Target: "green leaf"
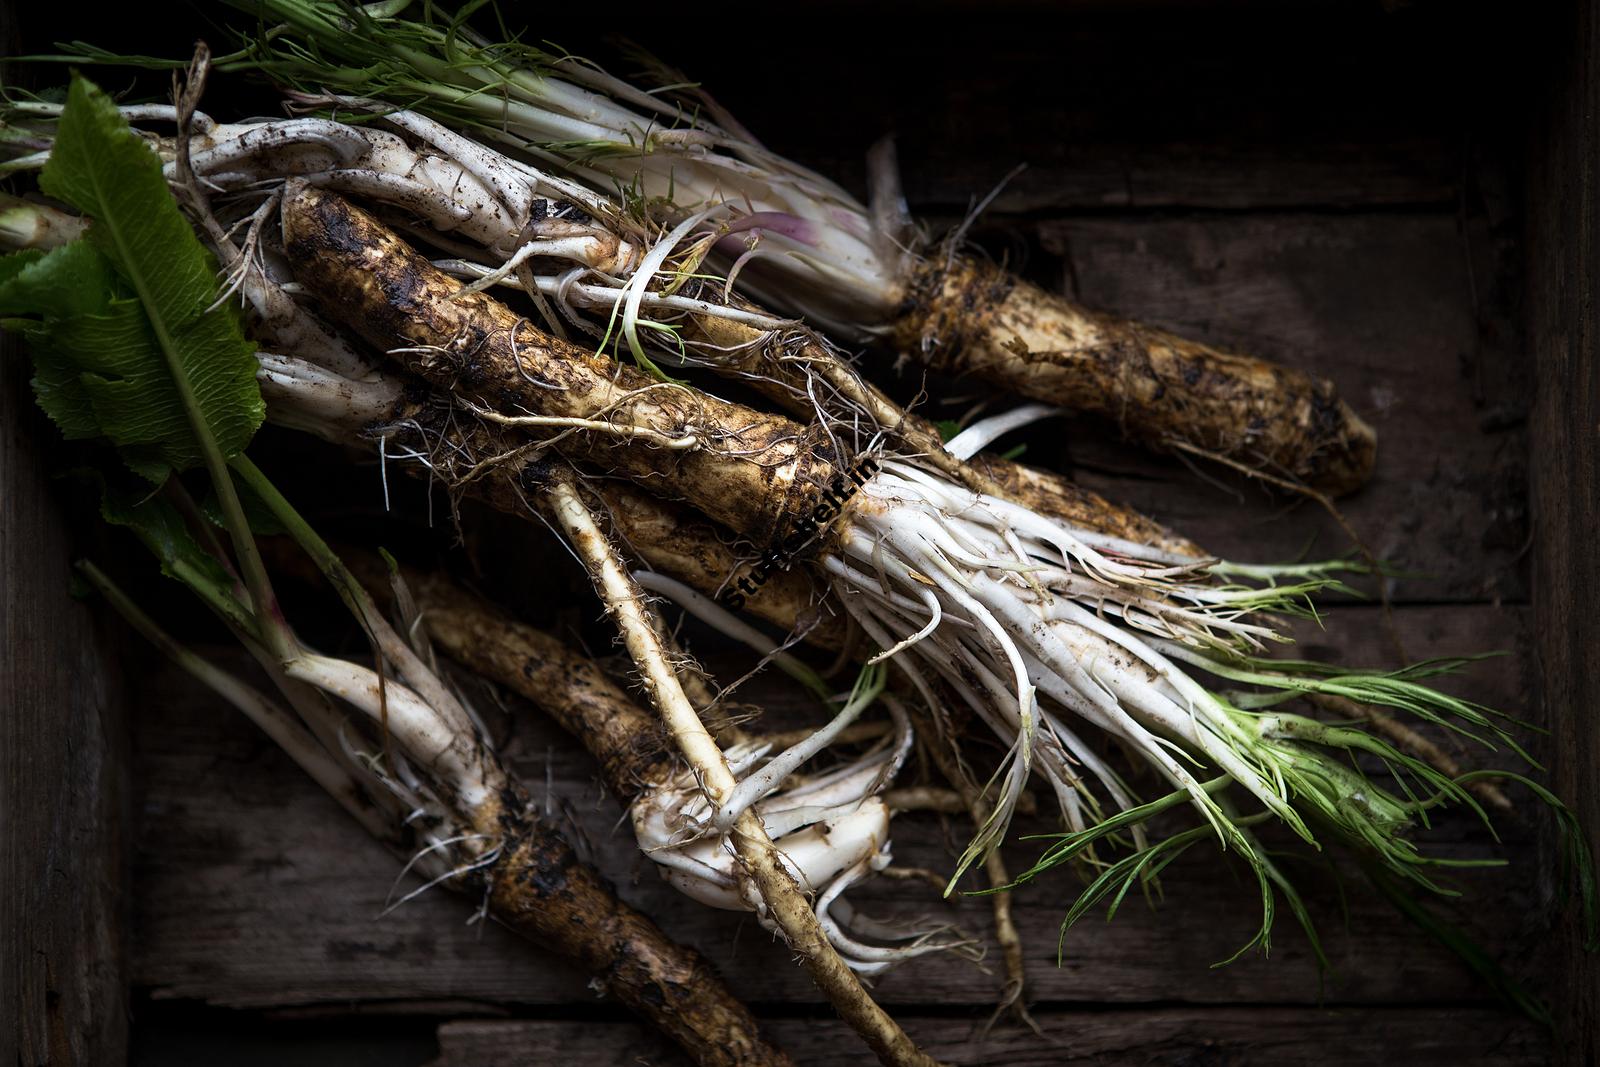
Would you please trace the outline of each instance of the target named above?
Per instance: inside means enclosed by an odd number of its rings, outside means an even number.
[[[53,359],[42,358],[40,353],[48,350],[48,339],[41,336],[42,330],[31,329],[22,331],[35,353],[36,371],[31,383],[40,406],[70,441],[100,437],[99,422],[93,411],[93,403],[78,376],[70,367]]]
[[[120,447],[129,466],[153,480],[203,462],[211,444],[224,459],[242,452],[265,416],[257,382],[254,350],[230,305],[214,306],[218,293],[214,262],[194,235],[167,188],[159,160],[130,129],[110,99],[82,77],[74,77],[50,160],[40,177],[41,187],[93,219],[87,237],[43,256],[21,252],[0,262],[0,311],[30,340],[36,363],[35,389],[41,404],[68,437],[105,436]]]
[[[4,291],[11,284],[13,280],[28,268],[34,266],[45,257],[45,253],[36,249],[26,249],[0,259],[0,291]],[[4,305],[0,302],[0,315],[9,313]]]
[[[237,578],[220,559],[205,548],[192,534],[181,512],[163,492],[112,485],[100,479],[102,487],[101,515],[109,523],[130,529],[158,560],[163,574],[186,585],[215,610],[247,632],[253,632],[255,625],[236,596]]]
[[[72,360],[52,337],[52,326],[75,316],[103,311],[115,292],[115,279],[108,262],[86,242],[78,241],[47,252],[27,250],[0,258],[0,309],[0,325],[26,338],[35,356],[36,373],[32,383],[38,402],[69,440],[101,437],[100,422]]]
[[[88,243],[80,240],[48,251],[24,250],[0,258],[0,315],[57,319],[102,312],[116,292],[116,279],[110,263]]]
[[[227,569],[192,537],[179,510],[160,493],[107,485],[103,490],[101,516],[109,523],[128,528],[140,538],[157,558],[164,574],[175,578],[177,569],[192,569],[225,588],[233,584]]]
[[[243,513],[250,529],[256,536],[273,536],[288,533],[288,529],[250,484],[245,482],[236,482],[236,490]],[[213,489],[208,491],[200,498],[199,505],[202,514],[217,527],[226,529],[227,517],[219,499]]]

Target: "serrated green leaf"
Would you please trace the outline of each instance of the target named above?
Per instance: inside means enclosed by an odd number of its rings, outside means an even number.
[[[28,249],[0,258],[0,292],[11,284],[12,280],[28,268],[35,265],[45,257],[45,252],[35,249]],[[2,300],[0,300],[0,315],[9,313]]]
[[[43,328],[30,323],[28,328],[20,331],[35,353],[36,371],[31,383],[37,402],[68,440],[81,440],[100,436],[99,424],[89,394],[75,371],[63,361],[41,357],[39,353],[48,351],[48,338]]]
[[[130,529],[147,547],[157,559],[164,575],[186,585],[222,615],[246,629],[250,627],[249,619],[234,594],[238,582],[234,574],[195,538],[178,508],[160,491],[112,485],[95,474],[101,486],[101,515],[108,523]]]
[[[101,312],[116,292],[116,279],[110,263],[87,241],[75,241],[46,252],[24,250],[0,258],[0,315],[53,319]]]
[[[39,402],[69,437],[103,435],[119,446],[129,466],[153,480],[202,462],[206,453],[198,436],[209,436],[223,458],[240,454],[264,418],[264,406],[255,378],[254,346],[246,339],[231,306],[214,306],[219,291],[212,260],[190,229],[167,188],[159,160],[130,129],[109,98],[81,77],[74,78],[41,188],[94,220],[87,237],[43,256],[21,252],[0,266],[0,314],[28,317],[32,326],[21,323],[34,351]]]
[[[144,542],[161,563],[163,573],[173,576],[173,566],[183,564],[193,567],[225,585],[230,581],[228,573],[216,559],[205,551],[189,532],[182,516],[175,506],[159,493],[105,485],[102,494],[101,515],[108,523],[128,528]]]
[[[0,326],[25,338],[34,354],[36,372],[32,382],[37,401],[68,439],[83,439],[101,436],[100,423],[73,359],[53,341],[52,327],[76,315],[102,312],[114,294],[116,283],[109,263],[89,243],[80,241],[45,252],[29,249],[0,258],[0,308]]]

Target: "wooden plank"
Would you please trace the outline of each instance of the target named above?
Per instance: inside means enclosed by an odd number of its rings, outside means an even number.
[[[130,1067],[195,1067],[202,1064],[241,1067],[420,1067],[438,1056],[437,1017],[401,1018],[380,1012],[352,1012],[333,1017],[299,1019],[235,1011],[197,1009],[191,1004],[164,1004],[142,1001],[134,1004],[135,1025],[129,1059]],[[545,1062],[533,1056],[524,1062],[535,1064]]]
[[[1144,143],[1079,139],[1038,144],[1013,143],[1023,133],[991,117],[935,130],[921,130],[914,115],[894,116],[905,190],[920,217],[965,210],[1005,182],[989,208],[997,215],[1044,215],[1160,209],[1251,210],[1259,209],[1388,207],[1449,204],[1456,194],[1459,169],[1458,148],[1444,137],[1326,143],[1172,142]],[[840,153],[840,143],[797,147],[795,156],[829,177],[839,176],[853,189],[865,185],[864,151],[873,142],[870,134],[848,156]],[[1019,164],[1026,168],[1007,178]]]
[[[1471,27],[1440,13],[1408,20],[1384,19],[1377,11],[1330,13],[1280,5],[1246,11],[1186,10],[1145,18],[1095,18],[1042,5],[1028,10],[906,17],[904,12],[857,7],[829,39],[828,66],[851,76],[807,80],[804,92],[795,92],[792,73],[817,61],[805,34],[778,34],[759,49],[742,48],[711,26],[661,27],[650,44],[706,86],[769,145],[858,191],[866,187],[864,160],[868,146],[887,133],[896,135],[907,194],[917,210],[963,209],[1025,163],[992,206],[996,211],[1037,213],[1134,207],[1229,209],[1294,205],[1453,204],[1462,170],[1456,116],[1461,70],[1472,61]],[[1317,48],[1283,46],[1315,35]],[[1476,68],[1481,82],[1494,68]]]
[[[143,791],[135,929],[135,981],[153,996],[257,1008],[402,1001],[419,1011],[459,1010],[462,1000],[491,1005],[594,1004],[584,979],[495,929],[469,928],[464,902],[434,893],[380,918],[398,864],[356,830],[249,727],[170,672],[162,672],[143,689],[138,758]],[[1310,867],[1302,879],[1338,973],[1320,981],[1304,939],[1285,919],[1270,957],[1210,970],[1249,936],[1256,918],[1250,895],[1215,856],[1199,855],[1172,870],[1163,909],[1131,904],[1108,926],[1091,919],[1069,938],[1064,966],[1056,966],[1056,936],[1072,883],[1047,880],[1018,894],[1017,909],[1027,945],[1033,996],[1050,1001],[1339,1003],[1483,1001],[1486,994],[1473,978],[1374,899],[1352,886],[1350,930],[1341,929],[1336,889]],[[600,798],[589,760],[533,716],[519,718],[507,752],[518,771],[535,784],[546,777],[623,896],[710,957],[746,997],[767,1004],[815,1004],[817,992],[769,936],[743,917],[692,906],[675,895],[637,854],[613,800]],[[1402,624],[1419,655],[1501,646],[1516,639],[1519,608],[1407,609]],[[884,977],[876,991],[890,1005],[983,1004],[994,995],[995,979],[954,958],[929,958]],[[1496,904],[1464,916],[1478,937],[1510,951],[1508,967],[1527,974],[1540,910],[1525,879],[1497,875],[1476,883]],[[931,891],[879,882],[851,895],[869,912],[953,919],[980,937],[989,932],[988,908],[977,898],[941,905]],[[895,853],[900,863],[947,869],[965,831],[919,816],[896,824]],[[1336,611],[1326,636],[1307,647],[1315,655],[1338,649],[1357,660],[1380,654],[1383,640],[1371,608]],[[1455,684],[1488,703],[1515,708],[1523,686],[1517,659],[1495,661]],[[1485,854],[1484,834],[1447,819],[1433,838],[1450,848]],[[763,681],[746,695],[778,716],[798,700],[787,685]],[[1526,863],[1532,812],[1503,827],[1510,855]]]
[[[1294,214],[1238,217],[1087,219],[1040,224],[1040,244],[1055,257],[1066,290],[1089,306],[1127,314],[1218,344],[1233,346],[1332,378],[1345,396],[1379,431],[1379,459],[1373,482],[1340,506],[1375,553],[1409,573],[1390,586],[1399,601],[1523,599],[1528,591],[1522,563],[1527,541],[1523,386],[1514,325],[1487,335],[1472,293],[1488,291],[1493,279],[1469,276],[1467,251],[1454,216],[1434,214],[1336,216]],[[1066,430],[1041,428],[1028,437],[1031,460],[1074,470],[1079,480],[1151,514],[1220,553],[1258,560],[1297,558],[1315,535],[1314,553],[1337,555],[1350,545],[1335,523],[1311,504],[1271,511],[1260,487],[1245,487],[1236,498],[1174,459],[1147,459],[1120,441],[1113,428],[1076,419]],[[1048,276],[1050,265],[1034,263],[1032,272]]]
[[[120,1062],[126,1042],[125,877],[125,747],[119,682],[110,644],[88,609],[69,596],[72,535],[50,480],[62,457],[51,450],[57,438],[34,407],[24,365],[10,337],[0,342],[0,820],[0,1063],[28,1065]]]
[[[50,479],[64,464],[57,435],[34,405],[26,364],[14,337],[0,334],[0,1063],[28,1067],[121,1063],[127,1046],[126,865],[127,829],[126,746],[120,681],[107,631],[68,595],[73,532]],[[18,6],[0,4],[0,55],[21,55]],[[0,64],[0,78],[8,85],[29,85],[11,63]]]
[[[1039,1067],[1065,1063],[1115,1065],[1267,1064],[1364,1067],[1390,1061],[1399,1049],[1411,1065],[1452,1065],[1464,1062],[1503,1065],[1543,1063],[1546,1052],[1545,1040],[1536,1027],[1498,1013],[1432,1009],[1394,1011],[1236,1008],[1047,1012],[1038,1015],[1045,1036],[1015,1025],[998,1026],[984,1037],[981,1020],[901,1017],[908,1030],[931,1055],[946,1063]],[[556,1021],[473,1021],[449,1023],[439,1028],[440,1055],[430,1067],[496,1067],[545,1062],[582,1066],[641,1062],[671,1067],[687,1062],[632,1023],[598,1025]],[[768,1023],[769,1032],[800,1061],[818,1067],[860,1063],[862,1054],[843,1024],[833,1019],[778,1019]]]
[[[1600,241],[1594,226],[1600,211],[1600,178],[1594,165],[1600,142],[1595,116],[1600,113],[1600,18],[1589,3],[1565,3],[1551,7],[1542,25],[1548,32],[1551,65],[1539,102],[1540,121],[1531,140],[1527,209],[1529,221],[1528,291],[1537,394],[1533,419],[1532,477],[1535,536],[1533,549],[1541,706],[1552,731],[1548,750],[1557,787],[1569,798],[1597,848],[1600,831],[1600,737],[1593,698],[1600,689],[1600,627],[1592,606],[1600,585],[1600,556],[1594,544],[1600,521],[1600,397]],[[1560,990],[1560,1063],[1589,1065],[1600,1059],[1600,962],[1582,947],[1581,931],[1572,926],[1556,966]]]

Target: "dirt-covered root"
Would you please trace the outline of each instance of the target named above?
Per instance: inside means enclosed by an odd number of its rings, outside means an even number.
[[[597,594],[615,622],[639,674],[641,684],[708,801],[719,808],[731,802],[738,784],[731,768],[686,695],[669,661],[642,592],[596,517],[574,470],[551,469],[546,490],[555,522],[578,557],[585,563]],[[840,956],[792,872],[780,856],[754,807],[746,807],[726,834],[759,904],[758,911],[780,932],[820,990],[884,1064],[899,1067],[935,1067],[935,1063],[865,991],[858,976]]]
[[[598,354],[544,334],[524,318],[484,293],[462,293],[458,284],[366,212],[337,195],[294,181],[286,186],[282,211],[285,249],[297,279],[331,316],[364,336],[414,374],[479,409],[484,418],[517,419],[515,424],[545,435],[566,434],[557,446],[564,454],[649,486],[658,494],[681,498],[763,546],[779,543],[812,512],[836,475],[821,429],[717,399],[699,391],[656,380]]]
[[[662,500],[631,486],[615,482],[595,482],[593,489],[604,505],[611,534],[648,566],[680,581],[712,599],[725,599],[735,591],[742,595],[741,609],[787,632],[802,632],[811,645],[835,651],[844,645],[848,628],[844,614],[826,602],[828,591],[805,565],[770,569],[760,583],[748,582],[755,592],[740,592],[739,579],[751,579],[761,564],[753,559],[748,545],[738,548],[733,534],[679,505]]]
[[[930,421],[901,407],[856,372],[835,349],[810,330],[800,327],[771,331],[722,317],[704,314],[687,316],[680,332],[685,345],[720,370],[750,384],[797,417],[812,418],[819,406],[832,406],[831,416],[844,422],[856,411],[897,439],[903,452],[925,456],[950,477],[970,490],[1011,499],[1037,512],[1103,533],[1183,555],[1203,555],[1196,545],[1134,510],[1117,505],[1055,473],[1023,465],[995,455],[982,453],[967,462],[944,451],[937,429]],[[733,303],[754,312],[762,309],[734,298]]]
[[[699,953],[672,941],[644,915],[621,901],[603,877],[580,860],[556,828],[538,817],[526,797],[509,791],[498,804],[484,805],[477,818],[476,831],[501,842],[498,858],[481,873],[487,884],[489,912],[502,923],[582,967],[611,994],[671,1038],[702,1067],[789,1066],[789,1056],[763,1039],[755,1019]]]
[[[514,619],[440,575],[406,571],[406,580],[434,646],[475,674],[524,696],[583,744],[599,764],[608,789],[626,803],[643,789],[670,781],[677,769],[659,721],[645,712],[590,658],[551,634]]]
[[[1212,348],[1136,322],[1086,310],[990,264],[957,257],[947,271],[943,257],[932,257],[913,275],[893,337],[896,346],[948,374],[969,374],[1032,398],[1113,419],[1130,438],[1164,451],[1181,442],[1270,473],[1286,475],[1336,496],[1356,489],[1370,477],[1376,454],[1376,433],[1339,398],[1330,382],[1258,359]]]
[[[303,392],[272,393],[268,408],[274,421],[311,431],[334,443],[379,449],[387,465],[443,485],[454,498],[471,497],[505,513],[529,520],[545,508],[541,490],[553,458],[545,442],[513,428],[464,416],[458,405],[442,393],[416,383],[406,386],[393,381],[370,410],[363,404],[357,418],[346,412],[327,419]],[[733,532],[680,503],[666,501],[623,480],[594,478],[590,483],[611,536],[623,544],[640,564],[677,579],[712,599],[723,598],[739,579],[751,577],[765,556]],[[742,609],[789,632],[798,628],[814,646],[837,650],[845,643],[847,627],[843,613],[826,604],[827,591],[807,567],[797,564],[786,569],[771,568],[754,592],[745,593]]]

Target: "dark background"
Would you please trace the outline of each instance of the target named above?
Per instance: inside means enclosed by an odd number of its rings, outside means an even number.
[[[1019,163],[1026,163],[971,231],[975,242],[1037,281],[1099,306],[1331,376],[1381,436],[1378,475],[1344,510],[1364,539],[1408,575],[1391,583],[1397,631],[1410,657],[1504,647],[1513,655],[1475,672],[1457,691],[1540,721],[1528,431],[1535,381],[1529,329],[1530,192],[1551,96],[1571,49],[1564,5],[1421,3],[966,3],[578,10],[506,4],[510,24],[602,60],[618,30],[695,76],[771,147],[862,190],[866,148],[893,132],[912,210],[936,230],[950,226]],[[394,866],[257,737],[141,649],[101,633],[123,666],[82,699],[105,750],[91,777],[106,799],[88,844],[121,857],[96,873],[114,919],[97,934],[113,979],[128,980],[132,1055],[136,1063],[425,1063],[503,1062],[662,1060],[657,1046],[571,976],[493,931],[477,940],[460,901],[434,898],[374,921]],[[1005,1026],[985,1044],[973,1036],[998,983],[956,963],[915,964],[885,980],[879,992],[916,1037],[965,1062],[1054,1062],[1070,1054],[1104,1062],[1545,1061],[1551,1036],[1506,1010],[1463,968],[1370,899],[1353,899],[1347,924],[1331,882],[1310,894],[1337,968],[1319,981],[1300,933],[1283,919],[1271,959],[1208,969],[1249,933],[1254,905],[1222,861],[1208,856],[1174,875],[1159,912],[1134,904],[1109,927],[1087,921],[1054,967],[1061,891],[1021,901],[1037,1013],[1060,1047]],[[303,500],[321,526],[351,540],[383,543],[483,579],[533,621],[562,628],[604,655],[610,643],[571,566],[549,540],[485,516],[463,552],[446,522],[429,527],[420,489],[396,486],[399,517],[382,515],[371,465],[346,468],[320,449],[269,430],[259,447],[279,475],[318,471]],[[1079,419],[1030,432],[1027,456],[1136,506],[1223,554],[1262,560],[1347,550],[1337,526],[1314,509],[1122,444],[1109,427]],[[605,868],[643,908],[712,955],[804,1062],[858,1062],[859,1048],[754,924],[686,912],[638,866],[578,754],[522,717],[510,750],[535,780],[548,763]],[[1552,971],[1566,941],[1552,919],[1551,840],[1526,803],[1503,831],[1515,873],[1475,880],[1476,902],[1458,915],[1513,974],[1558,1002],[1567,992]],[[35,5],[8,11],[25,52],[74,36],[126,51],[181,56],[207,21],[190,9],[105,11]],[[1393,664],[1395,653],[1375,605],[1349,604],[1308,640],[1310,654]],[[205,106],[216,115],[274,111],[271,95],[219,75]],[[950,833],[930,820],[896,840],[902,862],[944,863]],[[4,433],[14,442],[41,432],[7,373]],[[12,531],[7,553],[46,597],[55,579]],[[1447,822],[1442,837],[1472,855],[1485,848],[1470,826]],[[106,995],[107,975],[83,966],[80,988]],[[982,907],[964,906],[959,920],[983,930]],[[880,379],[892,374],[886,355],[866,354]],[[776,687],[760,694],[781,715],[786,694]],[[970,395],[969,387],[936,382],[935,395]],[[77,551],[120,549],[78,536]],[[59,524],[29,542],[64,540]],[[31,68],[36,85],[65,72]],[[183,628],[182,603],[163,612]]]

